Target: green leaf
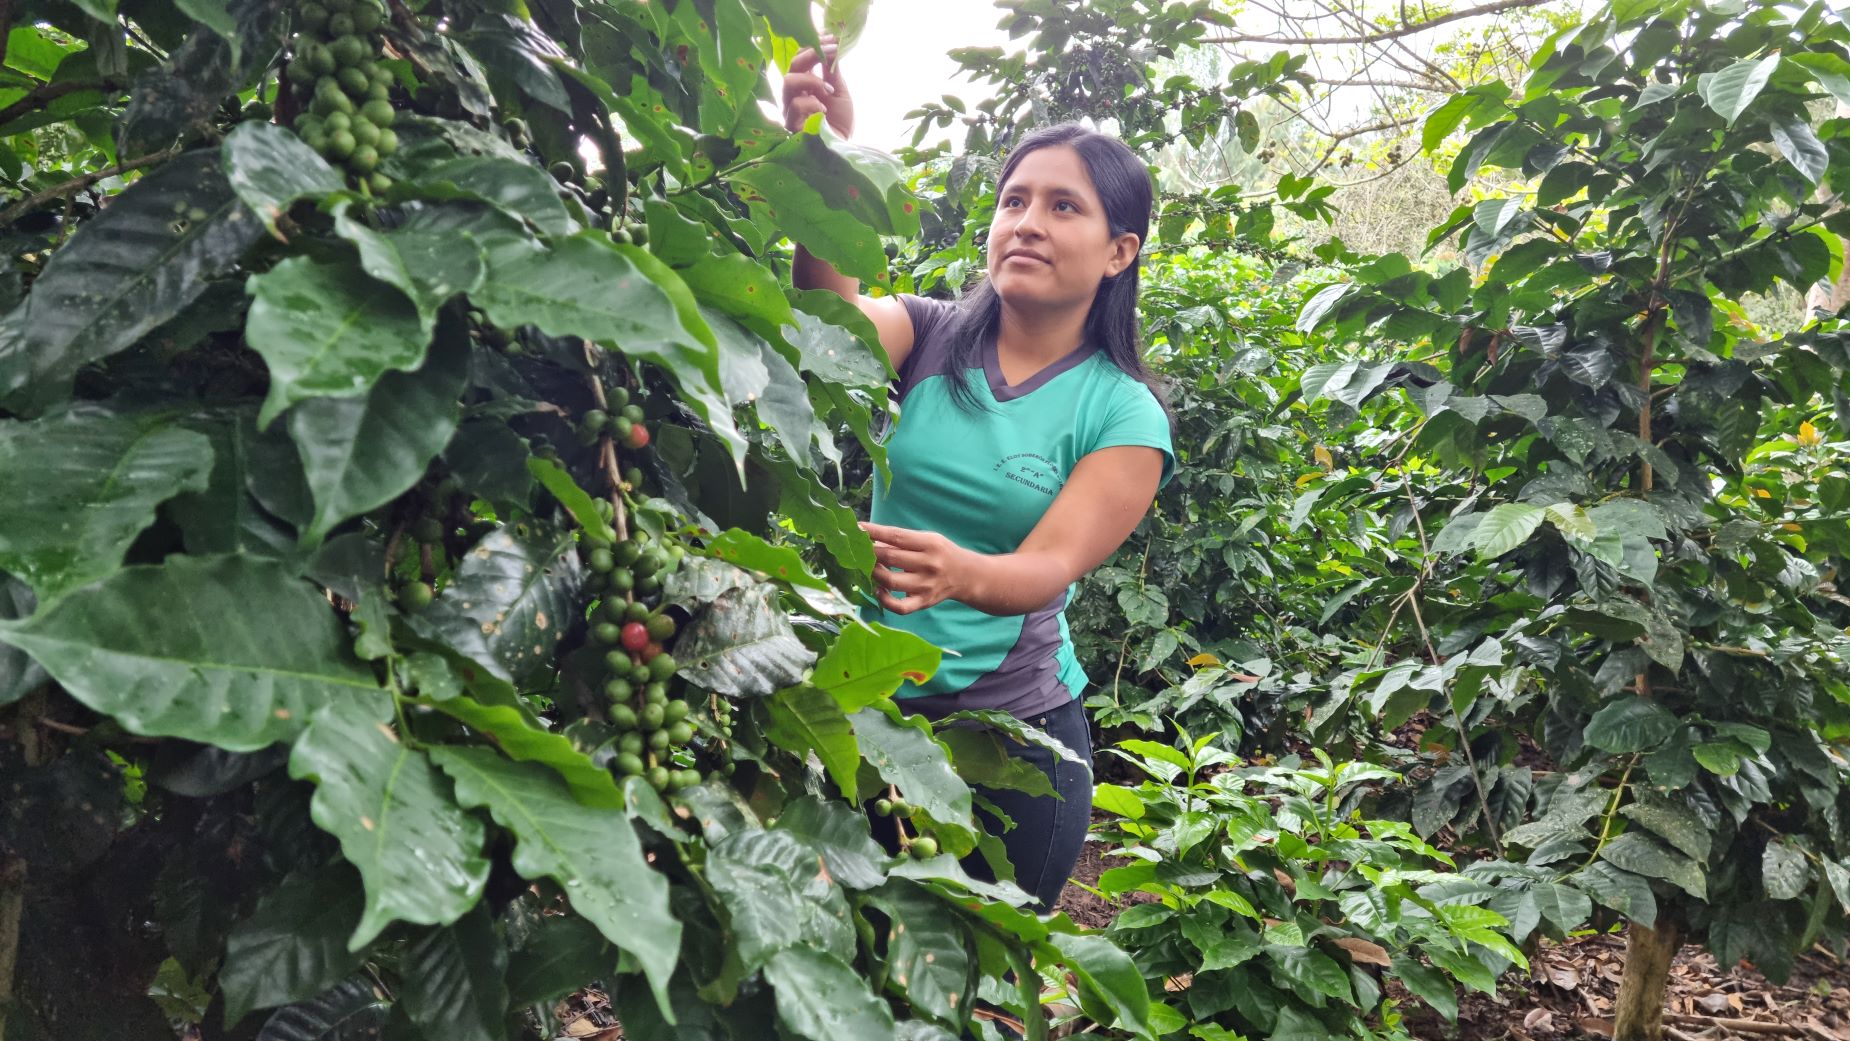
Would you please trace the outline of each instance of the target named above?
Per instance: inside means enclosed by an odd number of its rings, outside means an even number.
[[[769,582],[726,590],[687,625],[674,646],[681,673],[704,687],[732,697],[761,697],[800,681],[815,657],[797,638],[787,616],[778,603],[779,589]]]
[[[1622,808],[1622,813],[1698,862],[1706,862],[1710,852],[1712,837],[1708,826],[1694,811],[1673,795],[1661,795],[1646,789],[1636,790],[1636,800]]]
[[[11,704],[45,683],[48,679],[45,671],[22,650],[0,643],[0,706]],[[36,599],[27,585],[10,575],[0,575],[0,625],[30,616],[36,608]]]
[[[237,20],[231,12],[231,0],[175,0],[175,5],[182,13],[216,33],[229,47],[233,65],[238,64],[241,58],[240,49],[242,41]],[[240,125],[248,126],[253,124],[246,123]]]
[[[75,698],[135,734],[182,737],[236,751],[252,751],[297,735],[315,710],[332,703],[380,697],[378,682],[350,653],[348,636],[324,595],[277,563],[242,556],[198,557],[174,555],[164,565],[129,567],[94,585],[72,593],[24,621],[0,625],[0,639],[30,653]]]
[[[1758,96],[1770,80],[1782,61],[1781,55],[1775,53],[1760,59],[1742,59],[1718,72],[1701,74],[1697,79],[1697,89],[1706,104],[1731,126]]]
[[[868,981],[841,959],[829,953],[806,947],[795,947],[779,951],[764,967],[764,978],[774,989],[779,1023],[796,1035],[818,1041],[838,1041],[845,1038],[870,1041],[894,1038],[894,1025],[888,1004],[870,991]]]
[[[367,1041],[378,1036],[388,1017],[389,1004],[374,988],[369,976],[361,974],[349,978],[315,998],[280,1009],[270,1017],[256,1036],[256,1041]]]
[[[1774,122],[1770,128],[1771,136],[1783,156],[1810,183],[1817,184],[1824,176],[1830,162],[1828,153],[1808,123],[1799,118]]]
[[[1628,831],[1609,842],[1600,849],[1600,858],[1615,866],[1638,875],[1670,881],[1698,899],[1707,900],[1706,875],[1702,866],[1639,831]]]
[[[821,854],[824,865],[837,883],[848,888],[869,889],[880,885],[887,878],[883,866],[889,856],[870,836],[868,819],[864,811],[854,809],[855,795],[845,794],[845,801],[806,796],[787,802],[777,819],[777,829],[795,835]]]
[[[818,135],[798,133],[753,164],[745,166],[732,174],[732,187],[751,208],[843,274],[883,287],[890,284],[881,233],[893,233],[893,223],[882,191]]]
[[[440,308],[456,294],[476,292],[486,272],[486,250],[470,229],[481,224],[454,208],[416,210],[390,227],[379,231],[350,216],[351,206],[344,202],[335,210],[335,231],[357,247],[361,267],[373,278],[397,288],[413,303],[426,337],[434,325]],[[494,224],[486,224],[486,233],[493,234]]]
[[[1484,963],[1471,953],[1437,945],[1425,947],[1425,952],[1435,965],[1469,988],[1487,994],[1494,994],[1496,990],[1496,976]]]
[[[483,850],[485,834],[481,821],[457,805],[446,782],[423,752],[409,745],[383,721],[391,716],[390,700],[383,693],[370,702],[340,702],[319,711],[290,754],[289,775],[316,783],[310,811],[317,826],[339,838],[345,858],[359,870],[365,882],[365,911],[348,944],[351,951],[362,948],[394,921],[436,926],[454,922],[481,898],[490,866]]]
[[[344,189],[343,177],[293,132],[275,123],[247,121],[236,125],[221,146],[221,166],[230,186],[240,200],[257,215],[272,234],[277,236],[276,222],[298,198],[314,198]],[[212,0],[196,0],[206,4]]]
[[[800,553],[793,547],[772,545],[760,537],[736,528],[730,528],[708,541],[703,551],[708,555],[739,567],[762,573],[779,582],[819,589],[828,589],[828,583],[810,572]]]
[[[678,960],[682,925],[670,915],[666,877],[646,863],[640,842],[625,813],[581,805],[557,776],[538,764],[509,762],[490,750],[471,747],[432,748],[430,756],[455,782],[456,799],[466,806],[487,808],[498,824],[512,832],[517,842],[511,862],[524,878],[550,877],[563,886],[575,912],[594,923],[605,937],[638,961],[666,1015],[673,1015],[666,1003],[667,986]]]
[[[1710,772],[1720,776],[1729,776],[1739,771],[1742,761],[1742,755],[1733,742],[1699,742],[1691,748],[1692,755],[1700,765]]]
[[[513,1004],[548,1004],[597,980],[609,978],[616,970],[618,953],[590,922],[573,914],[541,917],[521,946],[511,954],[506,983]]]
[[[854,45],[865,26],[872,0],[822,0],[822,34],[836,36],[838,53],[844,53]]]
[[[868,901],[885,912],[891,924],[887,934],[886,961],[888,977],[904,989],[912,1009],[950,1025],[958,1022],[961,1005],[969,1000],[970,957],[964,928],[943,899],[913,882],[893,881],[870,895]]]
[[[1272,976],[1289,984],[1306,1000],[1315,1001],[1317,995],[1327,996],[1347,1004],[1354,1003],[1354,996],[1346,969],[1334,959],[1313,947],[1289,947],[1267,946],[1266,953]]]
[[[967,784],[956,774],[943,747],[930,735],[929,726],[921,717],[898,718],[901,710],[889,704],[869,707],[852,714],[851,721],[866,760],[884,780],[896,786],[903,798],[924,810],[936,822],[970,828],[973,796]]]
[[[1811,880],[1809,865],[1804,852],[1792,844],[1789,839],[1781,838],[1768,843],[1763,851],[1761,863],[1761,881],[1767,897],[1776,900],[1791,900],[1801,897]]]
[[[1631,920],[1648,928],[1654,926],[1656,911],[1656,901],[1649,883],[1637,875],[1620,869],[1609,863],[1597,862],[1569,876],[1567,880],[1588,894],[1599,903],[1627,916]]]
[[[453,435],[460,419],[459,397],[468,381],[468,338],[459,318],[452,318],[423,363],[411,372],[388,372],[360,397],[323,397],[302,402],[289,412],[288,429],[302,460],[304,472],[315,503],[314,518],[301,537],[309,544],[317,543],[339,523],[391,502],[416,485]]]
[[[1787,61],[1804,68],[1817,83],[1844,105],[1850,105],[1850,62],[1838,54],[1827,52],[1806,52],[1788,56]]]
[[[1662,519],[1654,508],[1647,503],[1634,499],[1616,499],[1589,508],[1586,513],[1600,534],[1616,534],[1622,536],[1639,536],[1662,541],[1669,537]]]
[[[842,890],[835,885],[820,853],[785,831],[737,830],[714,845],[707,860],[707,880],[723,899],[729,920],[729,936],[746,971],[756,970],[781,949],[804,946],[846,959],[854,956],[855,938],[852,916]]]
[[[596,502],[591,495],[583,490],[563,467],[553,461],[538,457],[529,457],[526,462],[526,468],[567,510],[592,540],[601,543],[610,543],[616,540],[616,532],[598,511]]]
[[[1542,916],[1564,933],[1579,929],[1588,921],[1592,912],[1591,900],[1587,895],[1578,890],[1557,883],[1537,883],[1527,891]]]
[[[423,363],[428,337],[414,306],[399,289],[370,277],[349,262],[319,263],[299,255],[285,260],[246,283],[253,300],[245,327],[250,346],[265,358],[270,374],[270,386],[257,422],[265,427],[286,408],[299,401],[320,396],[362,396],[388,369],[413,370]]]
[[[658,364],[682,392],[685,401],[727,440],[736,461],[743,456],[743,443],[731,427],[730,404],[724,399],[716,342],[692,303],[691,295],[672,272],[642,251],[622,252],[591,232],[560,240],[550,250],[531,242],[502,236],[488,241],[489,270],[479,290],[470,297],[500,327],[510,329],[531,323],[549,336],[577,336],[614,347],[633,360]],[[676,301],[676,294],[687,296],[686,307]]]
[[[833,697],[844,711],[853,712],[893,695],[906,682],[922,686],[938,668],[942,654],[939,648],[913,633],[874,623],[848,624],[816,664],[809,683]]]
[[[219,982],[225,996],[225,1023],[235,1024],[251,1011],[308,1000],[326,991],[360,966],[362,956],[348,949],[347,942],[363,912],[362,891],[349,869],[332,866],[291,874],[278,887],[260,899],[250,917],[239,923],[229,934]]]
[[[410,619],[411,627],[421,635],[445,645],[482,666],[498,678],[518,684],[553,667],[556,651],[580,609],[580,593],[584,571],[573,548],[573,535],[539,531],[523,537],[504,526],[488,533],[464,555],[434,603]]]
[[[777,279],[766,267],[739,253],[729,253],[722,256],[705,256],[677,272],[699,300],[739,319],[762,335],[776,336],[781,327],[797,325],[797,321]]]
[[[469,913],[447,927],[427,931],[410,943],[400,964],[402,983],[399,997],[411,1019],[423,1029],[424,1036],[449,1041],[506,1041],[505,1019],[510,1002],[506,983],[507,953],[486,903],[478,903]]]
[[[1480,559],[1492,559],[1503,555],[1524,543],[1539,526],[1547,514],[1544,508],[1525,503],[1503,503],[1494,507],[1472,533],[1472,543],[1477,549]]]
[[[490,156],[468,156],[440,163],[421,173],[413,187],[419,194],[436,199],[475,199],[492,205],[513,217],[531,222],[536,229],[548,235],[568,236],[579,227],[571,218],[559,194],[559,187],[546,172],[530,162]]]
[[[123,350],[183,311],[218,277],[230,271],[263,232],[260,220],[238,200],[219,168],[216,150],[198,150],[169,161],[116,196],[52,254],[25,300],[0,322],[0,399],[15,408],[41,404],[68,393],[72,376],[84,365]]]
[[[1601,708],[1589,721],[1584,731],[1584,738],[1588,744],[1612,754],[1626,754],[1654,749],[1668,739],[1680,726],[1677,717],[1655,701],[1634,695],[1621,695]]]
[[[1458,1009],[1455,987],[1444,974],[1421,962],[1413,954],[1396,952],[1391,958],[1392,970],[1411,994],[1423,1001],[1449,1022],[1456,1022]]]
[[[767,740],[801,758],[813,751],[848,800],[858,799],[857,775],[861,754],[859,744],[841,705],[827,693],[806,684],[777,693],[765,702],[770,722],[765,734]]]
[[[0,486],[9,489],[7,508],[0,512],[0,567],[29,584],[43,603],[118,570],[130,544],[153,519],[157,506],[178,494],[205,490],[213,459],[211,442],[203,435],[160,422],[151,416],[123,416],[87,407],[32,422],[0,422]]]
[[[622,809],[626,804],[609,771],[598,766],[566,736],[540,727],[524,711],[509,705],[486,705],[467,697],[453,697],[423,702],[493,739],[494,745],[516,761],[539,763],[551,769],[563,779],[579,802],[590,807]]]
[[[1129,955],[1105,937],[1095,934],[1074,934],[1054,932],[1047,938],[1078,981],[1081,1004],[1095,1021],[1114,1024],[1132,1033],[1144,1032],[1149,1011],[1149,990],[1140,971]]]
[[[294,558],[298,548],[295,527],[264,509],[252,489],[260,474],[268,480],[279,476],[261,471],[262,464],[271,460],[265,444],[285,447],[288,458],[283,468],[291,480],[299,478],[299,459],[280,431],[260,435],[255,428],[255,406],[196,413],[182,421],[190,428],[208,437],[213,447],[212,469],[203,492],[181,494],[165,507],[182,531],[187,551],[194,554],[241,552],[284,559]],[[306,508],[306,486],[301,489]]]
[[[76,6],[95,19],[103,22],[114,23],[116,19],[116,0],[73,0]]]

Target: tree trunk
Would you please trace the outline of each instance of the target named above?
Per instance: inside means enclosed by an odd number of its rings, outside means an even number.
[[[1615,1041],[1662,1041],[1667,978],[1671,962],[1681,946],[1682,938],[1680,927],[1673,919],[1661,918],[1655,928],[1647,928],[1634,922],[1628,926],[1626,956],[1617,1005],[1614,1032]]]
[[[24,887],[26,879],[25,863],[20,860],[8,858],[0,861],[0,1038],[5,1036],[8,1012],[14,998],[14,981],[24,900]]]

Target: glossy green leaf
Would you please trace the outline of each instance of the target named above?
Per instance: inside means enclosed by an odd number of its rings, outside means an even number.
[[[467,382],[467,335],[457,319],[443,332],[423,363],[411,372],[388,372],[360,397],[318,397],[296,405],[288,415],[288,432],[296,444],[315,504],[313,519],[302,535],[306,542],[317,542],[342,522],[392,501],[416,484],[456,430],[460,415],[459,397]]]
[[[885,1041],[894,1037],[894,1025],[888,1004],[869,990],[869,981],[842,960],[823,951],[807,947],[794,947],[779,951],[764,968],[764,979],[774,988],[779,1023],[794,1035],[817,1041],[834,1041],[845,1038]]]
[[[72,696],[136,734],[183,737],[236,751],[252,751],[299,734],[314,710],[341,701],[368,701],[382,696],[376,679],[351,656],[345,631],[325,597],[277,563],[240,556],[194,557],[176,555],[163,565],[130,567],[42,609],[30,619],[0,626],[0,640],[29,652]]]
[[[221,146],[221,166],[230,186],[242,202],[263,221],[272,234],[277,234],[276,223],[297,199],[318,197],[345,188],[341,175],[289,129],[269,122],[244,122],[233,128]]]
[[[152,520],[159,504],[181,493],[204,491],[212,465],[212,446],[205,436],[149,417],[118,414],[81,407],[44,420],[0,422],[0,487],[10,488],[8,508],[0,514],[0,567],[31,585],[40,600],[48,601],[117,570],[129,545]]]
[[[682,630],[674,649],[682,675],[707,688],[732,697],[761,697],[799,681],[816,657],[797,638],[788,618],[778,602],[778,588],[771,583],[764,583],[726,590]]]
[[[1701,74],[1697,79],[1697,89],[1706,104],[1732,126],[1759,95],[1770,80],[1782,61],[1778,52],[1763,58],[1739,60],[1719,72]]]
[[[1621,808],[1622,813],[1697,862],[1706,862],[1711,851],[1712,835],[1710,829],[1700,817],[1674,794],[1659,794],[1646,789],[1635,792],[1635,800]]]
[[[1101,935],[1054,932],[1047,937],[1078,981],[1081,1001],[1095,1020],[1115,1022],[1134,1033],[1144,1030],[1149,1008],[1149,990],[1131,957]]]
[[[770,544],[760,537],[736,528],[731,528],[710,539],[703,549],[708,555],[736,566],[761,573],[776,581],[820,589],[827,588],[827,583],[810,572],[800,553],[792,547]]]
[[[918,884],[895,880],[870,895],[870,902],[885,912],[890,923],[886,946],[888,977],[903,988],[912,1007],[946,1024],[956,1024],[969,1005],[968,978],[972,953],[963,922],[949,911],[945,900]]]
[[[280,412],[299,401],[322,396],[356,397],[367,392],[388,370],[415,370],[424,360],[428,338],[413,304],[395,287],[370,277],[348,262],[320,263],[298,255],[249,280],[247,291],[254,297],[246,325],[246,338],[268,365],[271,383],[259,416],[259,426],[267,426]]]
[[[358,973],[312,999],[294,1004],[279,1010],[270,1017],[256,1036],[256,1041],[367,1041],[378,1036],[388,1017],[390,1004],[375,988],[370,976]]]
[[[1601,859],[1621,869],[1650,878],[1662,879],[1673,883],[1698,899],[1707,900],[1706,874],[1702,866],[1637,830],[1632,830],[1618,836],[1599,849]]]
[[[486,903],[480,903],[453,924],[425,931],[408,945],[400,965],[403,982],[399,996],[411,1019],[430,1037],[454,1041],[504,1041],[507,1035],[505,1020],[510,1000],[505,978],[508,965],[507,952]]]
[[[415,187],[421,194],[438,199],[469,198],[488,203],[516,218],[528,221],[538,230],[549,235],[568,235],[577,229],[558,193],[559,187],[547,173],[531,162],[491,156],[468,156],[438,164],[421,173]]]
[[[543,916],[520,946],[510,953],[506,984],[511,1001],[518,1004],[548,1003],[612,975],[618,960],[618,953],[590,922],[573,915]]]
[[[1774,122],[1770,129],[1771,135],[1782,156],[1811,183],[1816,184],[1825,176],[1830,160],[1826,148],[1813,131],[1809,124],[1799,119]]]
[[[539,763],[554,771],[564,780],[577,800],[587,806],[620,810],[626,805],[609,771],[598,766],[568,738],[561,734],[541,728],[519,709],[503,705],[485,705],[466,696],[431,701],[429,705],[493,739],[494,744],[510,757],[518,761]]]
[[[450,210],[418,209],[390,227],[377,229],[351,216],[351,207],[342,204],[336,212],[335,230],[357,247],[362,268],[369,275],[400,290],[413,304],[427,336],[434,324],[440,307],[457,294],[475,292],[486,272],[486,250],[469,229],[475,223]],[[494,234],[495,223],[486,223],[486,233]]]
[[[1647,698],[1632,696],[1620,696],[1597,711],[1586,725],[1584,736],[1588,744],[1614,754],[1626,754],[1654,749],[1670,737],[1680,725],[1676,716],[1656,702]]]
[[[833,696],[845,711],[854,712],[896,692],[905,684],[923,685],[938,668],[942,655],[941,649],[914,634],[875,623],[846,625],[815,667],[809,683]]]
[[[234,1024],[251,1011],[311,999],[338,983],[360,965],[361,955],[348,949],[347,941],[363,913],[362,892],[353,873],[342,865],[293,874],[259,900],[251,916],[238,924],[229,935],[219,981],[226,997],[225,1022]]]
[[[464,554],[434,603],[409,621],[418,634],[448,646],[501,679],[516,683],[552,667],[558,646],[568,633],[579,608],[584,569],[574,551],[572,534],[537,531],[522,537],[506,526],[492,531]]]
[[[1411,994],[1425,1003],[1449,1022],[1455,1022],[1458,1014],[1457,994],[1453,983],[1442,973],[1420,961],[1417,956],[1407,953],[1397,953],[1392,956],[1392,970]]]
[[[855,940],[852,916],[842,890],[836,886],[819,852],[794,836],[781,831],[743,830],[731,833],[712,847],[707,864],[707,880],[724,899],[730,921],[730,935],[747,972],[763,965],[779,950],[799,946],[846,958],[854,956]]]
[[[723,396],[717,348],[711,332],[700,319],[687,290],[664,264],[639,262],[647,254],[621,252],[601,237],[583,233],[557,242],[551,250],[509,238],[488,242],[490,268],[481,288],[470,297],[499,326],[510,329],[530,323],[551,336],[576,336],[619,348],[628,358],[658,364],[682,391],[689,405],[720,432],[731,430],[730,405]],[[742,457],[743,445],[734,430],[728,440],[736,459]],[[685,307],[675,299],[676,293],[687,296]]]
[[[615,530],[597,509],[596,500],[580,486],[563,467],[547,459],[532,457],[526,460],[526,468],[567,510],[578,525],[596,542],[610,543],[616,540]]]
[[[806,684],[779,692],[766,701],[770,722],[764,736],[772,743],[800,757],[814,753],[847,799],[858,798],[857,773],[861,755],[854,731],[839,703],[828,694]]]
[[[1524,503],[1502,503],[1493,508],[1478,525],[1472,535],[1472,543],[1477,549],[1480,559],[1490,559],[1501,556],[1525,542],[1545,518],[1546,514],[1543,508]]]
[[[1767,897],[1776,900],[1789,900],[1801,898],[1811,881],[1810,866],[1804,852],[1786,839],[1778,839],[1767,844],[1763,851],[1761,861],[1761,883]]]
[[[897,718],[899,710],[886,706],[872,706],[852,714],[851,721],[864,756],[884,780],[896,786],[904,799],[924,810],[936,822],[970,828],[973,797],[968,785],[956,774],[943,747],[930,735],[928,725],[917,717]]]
[[[885,880],[884,864],[889,855],[871,838],[866,813],[855,808],[853,795],[844,795],[845,802],[806,796],[786,803],[777,820],[777,829],[795,835],[820,854],[832,878],[840,885],[856,889],[871,889]]]
[[[563,781],[539,764],[511,762],[483,748],[444,747],[431,750],[431,756],[455,782],[456,798],[466,806],[487,808],[498,824],[515,834],[513,866],[525,878],[552,878],[563,886],[575,911],[594,924],[614,944],[635,957],[665,1010],[667,984],[679,958],[681,925],[669,912],[667,879],[644,861],[642,847],[625,813],[585,806],[575,800]]]
[[[796,324],[796,319],[776,277],[764,267],[741,254],[730,253],[722,256],[706,256],[676,271],[701,303],[716,307],[764,335],[775,335],[780,327]]]
[[[815,134],[798,134],[757,162],[732,174],[732,188],[756,211],[761,211],[795,240],[842,273],[874,286],[890,285],[880,234],[893,226],[882,191]]]
[[[203,492],[182,494],[169,502],[165,508],[181,528],[187,551],[195,554],[240,552],[289,560],[298,553],[296,528],[263,508],[252,488],[260,474],[265,481],[276,481],[283,476],[262,469],[272,461],[271,446],[286,448],[289,456],[296,454],[278,429],[262,435],[255,428],[255,404],[246,407],[197,413],[182,420],[183,424],[211,439],[213,465]],[[299,479],[299,459],[289,472],[286,479]],[[306,487],[301,494],[306,505]]]
[[[481,898],[490,865],[483,849],[485,834],[481,821],[458,806],[447,782],[421,750],[411,746],[384,721],[391,717],[391,703],[383,693],[371,702],[349,701],[322,709],[295,745],[289,763],[290,776],[317,784],[310,811],[317,826],[339,838],[343,853],[365,879],[365,911],[348,944],[353,951],[365,946],[394,921],[441,926],[455,921]]]
[[[0,642],[0,707],[13,703],[46,682],[48,677],[43,668],[21,649]],[[36,599],[28,586],[11,576],[0,576],[0,625],[31,616],[36,608]]]
[[[25,300],[0,322],[0,400],[17,407],[40,404],[63,395],[79,367],[122,350],[179,313],[205,290],[211,280],[228,272],[263,233],[261,221],[237,199],[219,168],[216,150],[198,150],[169,161],[117,196],[52,255]]]

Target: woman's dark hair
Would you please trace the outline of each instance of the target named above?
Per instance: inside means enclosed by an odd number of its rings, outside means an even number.
[[[1123,142],[1075,123],[1062,123],[1033,130],[1016,144],[1001,168],[997,183],[1000,193],[1024,157],[1040,148],[1069,146],[1079,155],[1101,200],[1111,237],[1134,232],[1140,239],[1139,253],[1123,271],[1101,280],[1084,326],[1084,335],[1122,371],[1148,386],[1168,411],[1167,394],[1143,360],[1143,345],[1137,307],[1140,285],[1141,243],[1147,243],[1154,198],[1153,184],[1147,168]],[[984,272],[966,292],[950,337],[949,374],[952,399],[970,412],[985,409],[969,384],[969,369],[982,367],[984,345],[998,334],[1002,301]]]

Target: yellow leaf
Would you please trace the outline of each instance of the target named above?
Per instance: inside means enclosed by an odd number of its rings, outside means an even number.
[[[1810,447],[1822,443],[1823,439],[1822,435],[1809,421],[1801,422],[1797,439],[1800,445]]]
[[[1320,467],[1327,471],[1333,469],[1334,462],[1332,454],[1325,446],[1316,445],[1313,452],[1313,458]]]
[[[1752,492],[1755,497],[1762,498],[1771,498],[1772,496],[1771,492],[1763,488],[1752,488]]]
[[[1296,486],[1300,488],[1309,483],[1325,476],[1323,472],[1312,472],[1300,476],[1295,482]]]
[[[1188,659],[1187,664],[1198,668],[1210,666],[1218,666],[1223,663],[1213,654],[1204,652]]]

